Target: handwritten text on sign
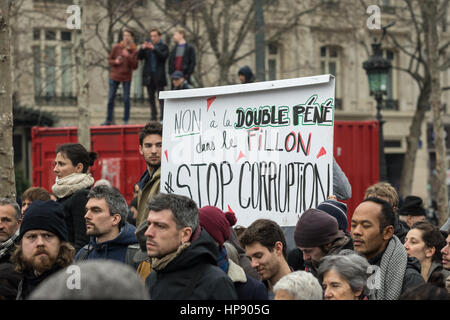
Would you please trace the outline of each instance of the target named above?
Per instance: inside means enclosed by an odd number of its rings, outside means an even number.
[[[284,226],[296,224],[299,214],[325,200],[332,191],[332,168],[334,105],[334,80],[325,84],[276,89],[265,91],[220,95],[220,86],[216,96],[170,99],[166,99],[164,120],[161,192],[185,195],[193,199],[199,207],[210,205],[235,212],[240,225],[248,225],[258,218],[269,218]]]

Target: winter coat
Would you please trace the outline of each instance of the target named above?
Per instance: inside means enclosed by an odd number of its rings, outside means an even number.
[[[138,226],[147,219],[148,215],[147,204],[150,199],[154,196],[159,193],[160,189],[161,166],[153,174],[151,177],[147,169],[143,174],[140,179],[138,183],[139,187],[137,207],[138,214],[136,220],[136,227],[140,227]]]
[[[80,250],[83,246],[89,243],[89,236],[86,235],[85,215],[86,211],[86,206],[88,199],[87,197],[91,188],[86,188],[78,191],[66,197],[58,199],[57,202],[64,206],[65,220],[67,228],[68,234],[68,240],[74,247],[76,251]]]
[[[151,299],[160,300],[236,300],[238,298],[232,281],[224,271],[217,266],[219,250],[215,240],[204,230],[202,230],[199,237],[195,240],[177,256],[172,260],[163,268],[159,270],[154,269],[146,279],[146,284],[149,289]],[[189,286],[193,287],[189,295],[188,289]]]
[[[191,89],[195,88],[193,86],[189,84],[187,80],[184,80],[181,84],[181,85],[177,87],[173,87],[173,90],[178,90]]]
[[[144,65],[142,73],[142,84],[146,86],[150,85],[151,81],[161,88],[167,85],[166,72],[165,63],[167,59],[169,54],[169,50],[167,45],[161,41],[154,45],[154,50],[147,48],[143,49],[139,49],[137,58],[140,60],[144,60]],[[152,71],[152,67],[151,63],[152,59],[152,55],[154,55],[156,64],[154,73]]]
[[[26,300],[32,292],[33,290],[37,288],[39,284],[40,284],[49,277],[63,268],[55,264],[51,269],[46,271],[38,276],[36,276],[33,270],[26,271],[23,275],[23,280],[19,283],[17,295],[16,300]]]
[[[186,42],[185,44],[185,48],[183,58],[182,65],[184,77],[186,79],[189,81],[190,77],[193,73],[195,68],[196,62],[196,56],[194,47],[189,44]],[[175,61],[177,45],[172,49],[172,50],[170,54],[168,63],[169,75],[172,75],[175,70]]]
[[[394,233],[399,239],[402,243],[406,242],[404,240],[406,236],[410,229],[406,222],[402,221],[401,220],[397,218],[396,221],[394,228]]]
[[[254,80],[254,75],[250,67],[249,66],[245,66],[241,68],[240,68],[238,72],[238,74],[242,74],[245,78],[245,82],[243,83],[252,83]]]
[[[127,50],[129,54],[127,57],[123,56],[122,52],[125,47],[124,42],[119,43],[114,45],[109,55],[110,75],[110,79],[120,82],[130,82],[132,79],[132,74],[133,70],[137,69],[138,65],[137,52],[138,54],[137,47],[133,42],[130,49]],[[122,61],[120,64],[116,64],[115,59],[121,57]]]
[[[101,243],[97,243],[95,237],[90,237],[90,241],[88,245],[81,249],[75,256],[75,260],[79,260],[80,256],[83,251],[87,250],[88,254],[87,259],[107,259],[114,260],[126,263],[126,255],[128,247],[132,245],[136,244],[136,250],[139,250],[138,242],[135,235],[136,228],[132,225],[127,222],[122,228],[119,234],[115,239]],[[128,264],[133,265],[133,261],[128,261]]]
[[[239,300],[268,300],[268,291],[266,287],[262,282],[255,279],[247,275],[244,270],[230,259],[228,259],[229,265],[227,274],[233,282]]]

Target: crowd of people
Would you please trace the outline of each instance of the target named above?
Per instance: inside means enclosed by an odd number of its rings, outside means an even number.
[[[75,142],[57,147],[54,163],[55,182],[50,192],[38,186],[31,187],[21,195],[20,206],[15,200],[0,198],[0,299],[96,299],[211,300],[350,300],[449,299],[450,279],[450,237],[447,223],[439,228],[427,220],[422,198],[410,195],[400,202],[397,191],[389,183],[380,182],[368,187],[363,200],[356,208],[349,219],[346,204],[341,200],[351,198],[351,186],[336,162],[333,182],[336,195],[302,213],[295,227],[281,227],[273,220],[257,219],[247,227],[240,226],[235,214],[212,206],[197,207],[194,201],[182,195],[160,193],[162,126],[159,121],[149,121],[139,134],[139,151],[146,163],[146,170],[133,187],[135,198],[128,204],[122,194],[107,181],[95,181],[88,170],[98,156]]]
[[[134,41],[134,34],[132,30],[126,28],[122,33],[122,41],[114,45],[109,55],[108,61],[110,66],[109,85],[106,120],[101,125],[115,125],[114,112],[115,99],[118,88],[121,84],[124,107],[123,124],[128,124],[130,116],[130,91],[133,72],[138,68],[139,60],[143,61],[142,76],[142,85],[146,87],[149,100],[151,120],[156,122],[159,113],[159,120],[163,122],[164,100],[159,98],[159,92],[164,90],[167,85],[166,69],[170,77],[170,90],[194,89],[192,78],[196,64],[196,54],[195,49],[186,39],[186,31],[181,28],[176,29],[173,35],[175,45],[169,52],[169,47],[162,40],[162,31],[156,27],[149,30],[149,36],[139,47]],[[238,74],[241,83],[250,83],[254,81],[254,74],[249,66],[245,66],[239,69]],[[156,102],[158,96],[159,112]]]

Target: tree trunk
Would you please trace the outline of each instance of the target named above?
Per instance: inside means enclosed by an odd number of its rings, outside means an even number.
[[[89,100],[89,81],[88,77],[85,44],[86,22],[85,17],[87,13],[86,4],[85,0],[76,0],[75,4],[84,9],[81,18],[81,30],[75,30],[75,46],[75,56],[76,72],[77,92],[78,116],[78,142],[84,146],[88,150],[90,150],[90,123]]]
[[[12,98],[11,63],[10,47],[9,8],[9,1],[0,1],[0,89],[0,186],[0,197],[5,197],[16,200],[15,176],[14,171],[14,161],[13,138],[12,140],[13,130]]]
[[[441,88],[439,62],[439,42],[436,18],[438,10],[436,0],[426,0],[421,3],[421,8],[423,19],[428,24],[425,30],[427,59],[431,81],[431,86],[430,105],[433,112],[433,130],[435,139],[434,143],[435,145],[436,161],[437,183],[438,188],[437,201],[439,217],[439,225],[442,225],[448,218],[448,195],[446,179],[447,169],[447,157],[445,135],[444,124],[443,120],[444,116],[444,110],[441,101]]]
[[[422,131],[422,125],[425,118],[425,114],[429,105],[429,102],[431,90],[429,76],[424,82],[424,87],[421,89],[413,119],[410,128],[409,134],[406,140],[407,142],[407,146],[402,168],[400,184],[400,191],[399,189],[400,196],[404,197],[411,195],[415,164],[416,157],[418,146]]]

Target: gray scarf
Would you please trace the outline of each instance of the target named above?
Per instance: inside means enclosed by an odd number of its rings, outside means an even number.
[[[380,288],[375,289],[375,298],[378,300],[397,300],[401,293],[405,273],[407,265],[407,253],[401,241],[394,235],[390,241],[382,257],[380,265]]]

